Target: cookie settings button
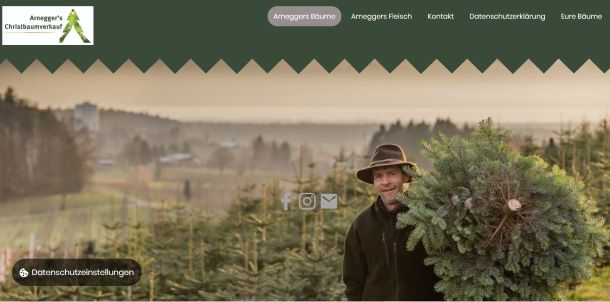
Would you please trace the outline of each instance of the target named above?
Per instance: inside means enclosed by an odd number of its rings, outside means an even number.
[[[332,27],[338,25],[341,20],[341,13],[338,8],[331,6],[275,6],[270,9],[268,13],[268,20],[271,25],[281,27]]]

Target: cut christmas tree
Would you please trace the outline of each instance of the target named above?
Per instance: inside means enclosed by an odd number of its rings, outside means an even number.
[[[406,248],[412,250],[420,241],[428,252],[427,265],[433,265],[436,273],[442,280],[434,287],[449,300],[480,300],[487,299],[550,300],[559,298],[560,291],[590,277],[595,257],[600,256],[608,234],[602,218],[596,216],[596,203],[584,196],[582,183],[575,180],[556,166],[550,167],[537,156],[523,156],[511,150],[506,143],[507,133],[497,129],[490,119],[480,123],[479,128],[467,137],[450,137],[442,136],[424,145],[424,155],[432,162],[436,172],[430,173],[407,168],[405,172],[416,177],[406,194],[399,195],[399,200],[408,206],[409,210],[398,217],[398,227],[413,227]]]

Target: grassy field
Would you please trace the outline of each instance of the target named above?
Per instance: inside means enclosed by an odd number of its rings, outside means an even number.
[[[59,195],[8,201],[0,203],[0,251],[8,248],[18,251],[27,250],[29,246],[30,236],[34,234],[37,250],[43,251],[60,247],[65,248],[73,247],[76,243],[88,240],[104,241],[103,224],[135,219],[137,210],[139,217],[146,218],[147,207],[141,204],[137,204],[132,200],[127,200],[120,194],[100,192],[93,189],[88,189],[81,193],[68,195],[65,204],[62,210],[62,196]]]
[[[169,202],[185,202],[184,189],[185,181],[189,180],[191,187],[191,197],[190,204],[198,208],[208,210],[225,210],[236,197],[241,185],[268,183],[274,180],[280,181],[283,187],[287,189],[293,186],[289,181],[292,176],[292,171],[246,171],[241,174],[232,169],[226,169],[221,173],[220,169],[205,167],[187,167],[171,166],[162,168],[161,179],[154,178],[155,169],[154,165],[135,167],[123,167],[117,166],[97,168],[92,181],[92,185],[105,191],[113,191],[119,193],[127,192],[132,195],[156,202],[164,201]]]
[[[610,266],[594,270],[594,275],[592,279],[584,283],[579,286],[573,291],[564,296],[569,300],[576,300],[599,301],[610,301]]]

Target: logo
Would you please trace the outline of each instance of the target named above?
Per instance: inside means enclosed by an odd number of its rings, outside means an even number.
[[[299,208],[302,210],[311,210],[315,209],[316,205],[316,197],[314,193],[300,193],[298,196],[299,204]]]
[[[29,273],[28,272],[25,268],[21,268],[19,271],[19,274],[21,278],[25,278],[28,277]]]
[[[291,197],[291,193],[285,193],[281,200],[281,202],[283,205],[283,209],[284,211],[288,211],[288,206],[291,201],[292,195]]]
[[[68,21],[66,25],[63,30],[63,34],[60,38],[58,42],[63,43],[66,37],[71,31],[74,28],[77,33],[80,37],[84,44],[85,43],[90,43],[90,42],[85,35],[84,36],[83,30],[79,23],[79,18],[75,10],[73,9],[72,9],[67,18]]]
[[[337,209],[337,202],[338,198],[337,194],[321,194],[321,201],[320,208],[323,209]]]
[[[94,19],[93,6],[2,6],[2,45],[74,45],[89,46],[94,44]]]

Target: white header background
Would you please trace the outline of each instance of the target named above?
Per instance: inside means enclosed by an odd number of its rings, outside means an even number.
[[[2,45],[94,45],[94,13],[93,6],[2,6]],[[88,38],[91,43],[83,43],[75,28],[73,27],[62,44],[59,40],[68,21],[68,16],[73,8],[79,17],[78,21],[83,30],[84,35]],[[7,24],[14,25],[40,25],[51,24],[55,25],[62,24],[61,29],[37,30],[11,29],[7,29]],[[39,21],[30,21],[31,16],[59,16],[63,19],[49,22]]]

